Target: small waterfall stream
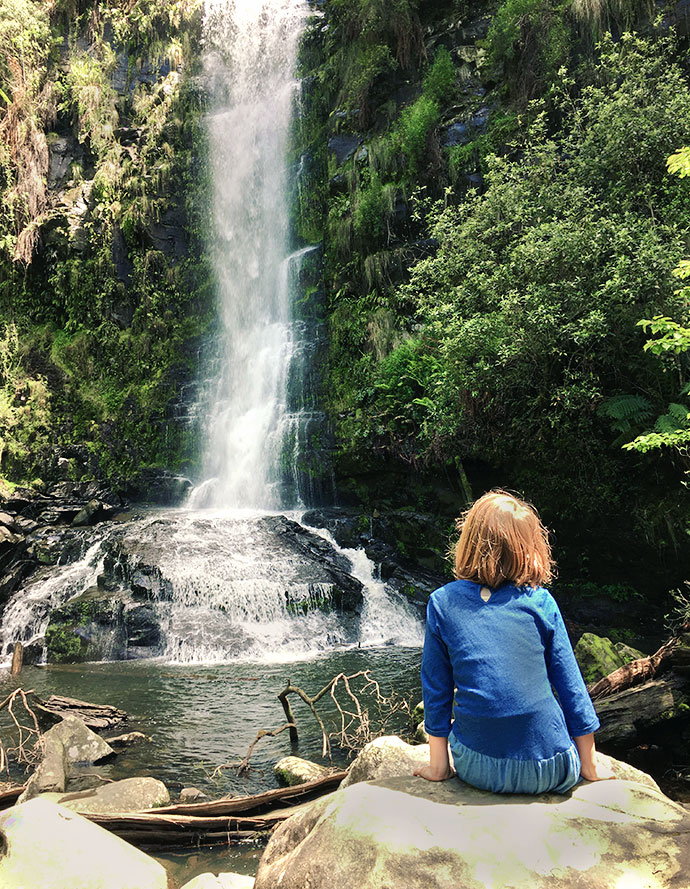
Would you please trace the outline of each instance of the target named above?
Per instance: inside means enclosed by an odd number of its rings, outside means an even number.
[[[137,598],[145,587],[147,607],[153,609],[161,631],[161,644],[157,653],[168,663],[229,663],[240,661],[268,663],[306,660],[329,651],[394,644],[415,647],[422,643],[422,623],[405,601],[388,593],[383,583],[375,578],[375,567],[362,550],[341,549],[327,531],[306,528],[297,522],[300,517],[249,511],[177,511],[153,513],[121,524],[100,526],[82,557],[74,563],[45,568],[8,602],[0,628],[0,651],[7,662],[15,642],[42,645],[52,612],[68,603],[100,599],[124,602],[124,614],[137,607]],[[321,537],[328,542],[326,552],[362,585],[361,605],[343,610],[339,608],[331,574],[315,560],[304,557],[284,540],[285,532],[306,533],[308,547]],[[140,656],[115,644],[120,631],[117,619],[112,625],[94,629],[93,620],[82,632],[100,633],[104,659]],[[104,569],[109,574],[103,590]]]

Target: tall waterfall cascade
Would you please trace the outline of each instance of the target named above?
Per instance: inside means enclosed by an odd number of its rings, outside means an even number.
[[[287,159],[291,122],[298,85],[295,74],[299,41],[309,9],[305,0],[206,0],[204,65],[210,105],[207,123],[213,192],[213,242],[210,248],[216,275],[220,312],[219,371],[208,392],[204,473],[206,480],[192,493],[192,507],[281,508],[292,506],[299,496],[284,491],[284,466],[294,467],[300,438],[300,413],[305,407],[289,403],[289,377],[299,371],[305,346],[292,310],[293,283],[303,257],[309,250],[289,252],[288,180]]]
[[[307,455],[321,468],[318,446],[324,421],[314,394],[314,358],[319,349],[320,316],[315,309],[295,311],[294,298],[301,281],[318,269],[319,247],[292,249],[289,243],[287,154],[298,83],[295,78],[299,40],[309,9],[306,0],[206,0],[204,67],[210,101],[207,123],[213,192],[211,255],[215,269],[220,307],[217,346],[208,363],[207,398],[199,401],[198,413],[207,418],[204,479],[184,509],[166,512],[151,511],[90,529],[67,529],[57,563],[39,569],[7,603],[0,626],[0,659],[9,657],[16,641],[45,653],[45,637],[52,632],[90,660],[161,656],[171,663],[209,663],[306,659],[326,651],[389,644],[417,646],[422,642],[421,620],[403,596],[387,591],[363,551],[341,549],[327,533],[301,524],[296,508],[315,503]]]

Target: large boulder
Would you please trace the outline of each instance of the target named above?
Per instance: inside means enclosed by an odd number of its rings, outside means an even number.
[[[56,741],[64,747],[66,762],[76,764],[95,763],[114,754],[113,748],[98,735],[94,732],[77,716],[65,716],[63,720],[48,731],[44,736],[44,743],[52,743]]]
[[[428,761],[429,745],[411,746],[392,736],[371,742],[354,762],[349,775],[338,791],[307,806],[279,827],[269,842],[259,866],[254,889],[304,889],[377,889],[398,885],[410,889],[566,889],[576,886],[599,889],[622,885],[643,889],[687,889],[687,870],[690,865],[690,846],[686,842],[690,813],[664,796],[652,778],[627,764],[602,756],[617,778],[594,783],[583,782],[567,795],[546,794],[541,796],[497,795],[474,789],[456,779],[434,783],[410,775],[416,766]]]
[[[313,889],[380,889],[391,886],[421,889],[551,889],[579,886],[595,889],[627,886],[648,889],[688,889],[690,813],[651,787],[631,781],[615,780],[581,784],[568,795],[531,797],[512,795],[501,796],[479,791],[456,780],[433,783],[409,776],[355,784],[321,799],[285,822],[273,835],[260,862],[254,889],[303,889],[306,885]]]
[[[607,637],[602,637],[592,633],[583,633],[575,647],[575,655],[585,680],[589,684],[607,676],[623,665],[631,661],[644,656],[644,654],[622,643],[614,643]]]
[[[43,793],[54,793],[59,794],[65,791],[71,764],[94,763],[114,754],[114,750],[101,738],[91,730],[77,716],[67,716],[59,723],[46,732],[43,737],[43,757],[37,768],[30,778],[19,802],[25,802]]]
[[[429,763],[429,744],[414,746],[409,745],[396,736],[383,736],[368,743],[351,765],[347,775],[341,784],[341,788],[360,782],[412,774],[415,769]]]
[[[41,799],[36,799],[10,809],[0,815],[0,886],[4,889],[37,889],[42,886],[54,889],[168,889],[168,880],[164,868],[156,861],[119,838],[76,813]]]

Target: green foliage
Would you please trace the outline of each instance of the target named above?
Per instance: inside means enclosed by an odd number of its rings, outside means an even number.
[[[172,0],[168,3],[138,2],[33,4],[27,1],[13,6],[41,14],[43,52],[38,57],[41,93],[24,98],[20,115],[0,116],[0,128],[11,122],[13,154],[0,139],[0,245],[6,252],[0,268],[0,331],[17,333],[9,370],[0,380],[0,473],[24,483],[50,469],[46,464],[55,446],[86,441],[97,467],[118,485],[147,465],[179,466],[197,455],[192,433],[172,421],[170,408],[182,382],[192,374],[190,342],[204,333],[211,322],[211,275],[207,261],[197,253],[208,215],[207,175],[201,170],[205,147],[200,92],[176,69],[184,60],[185,74],[193,75],[199,62],[188,56],[200,22],[198,0]],[[42,129],[51,126],[54,119],[40,109],[51,100],[61,133],[71,130],[84,147],[84,161],[46,213],[47,140]],[[147,63],[154,72],[159,57],[168,63],[153,83],[144,80],[118,96],[110,83],[116,57],[105,35],[107,25],[117,45],[130,53],[130,70]],[[167,256],[153,246],[156,226],[165,212],[189,238],[189,257]],[[16,84],[27,86],[14,62],[7,67]],[[7,259],[9,253],[20,256],[28,266],[24,271]],[[44,225],[46,234],[39,254],[31,255]],[[50,54],[59,33],[64,55]]]
[[[503,68],[505,88],[515,97],[522,99],[541,94],[546,86],[552,81],[559,68],[568,63],[571,50],[571,31],[567,18],[569,0],[503,0],[492,21],[486,41],[487,63],[490,68]]]
[[[116,95],[110,84],[110,77],[116,62],[114,51],[104,43],[99,46],[98,57],[92,53],[83,53],[72,58],[65,83],[66,92],[64,110],[73,107],[75,112],[76,128],[80,142],[88,141],[97,156],[102,156],[114,142],[114,130],[117,125],[118,117],[115,105]]]
[[[49,431],[51,418],[50,395],[46,381],[41,375],[29,373],[23,364],[19,332],[15,323],[7,323],[0,326],[0,476],[18,477],[27,482],[41,467],[42,454],[50,445]]]
[[[599,60],[588,72],[589,85],[578,91],[564,73],[554,102],[565,111],[555,134],[539,105],[530,105],[525,116],[531,122],[514,155],[487,157],[484,193],[452,196],[435,206],[429,218],[439,250],[413,267],[410,283],[382,301],[384,308],[413,306],[414,319],[399,319],[383,348],[374,348],[366,334],[375,310],[371,300],[348,304],[348,320],[357,336],[333,355],[343,366],[336,375],[338,430],[348,449],[368,448],[414,465],[452,464],[455,458],[480,460],[510,473],[512,484],[528,491],[547,511],[585,517],[600,503],[635,514],[621,503],[646,484],[644,474],[634,475],[615,445],[616,436],[635,434],[670,400],[672,382],[642,348],[638,318],[646,313],[683,312],[683,299],[674,292],[668,275],[684,249],[677,221],[690,222],[690,189],[671,189],[663,157],[690,137],[690,90],[672,59],[672,43],[629,37],[617,44],[605,39]]]
[[[444,46],[437,51],[432,65],[425,77],[423,83],[423,94],[440,106],[451,104],[455,98],[456,88],[456,74],[455,67],[449,52]]]
[[[409,172],[414,176],[422,171],[424,161],[428,159],[428,144],[430,136],[438,124],[440,117],[439,105],[431,98],[423,94],[417,101],[402,111],[396,133],[400,148],[407,160]]]
[[[329,14],[332,37],[327,50],[328,64],[322,74],[325,80],[331,80],[341,84],[338,103],[358,115],[360,122],[368,123],[372,116],[377,96],[376,89],[382,75],[399,67],[406,69],[423,54],[422,33],[417,13],[418,0],[329,0]]]

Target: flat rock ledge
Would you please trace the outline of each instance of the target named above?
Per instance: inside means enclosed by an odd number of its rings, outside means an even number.
[[[280,826],[270,840],[259,865],[254,889],[352,889],[379,889],[390,886],[421,889],[572,889],[577,885],[593,889],[687,889],[690,870],[690,813],[664,796],[648,776],[622,764],[618,772],[629,777],[580,785],[567,795],[496,795],[474,789],[456,779],[433,784],[406,774],[355,783],[313,803]]]

